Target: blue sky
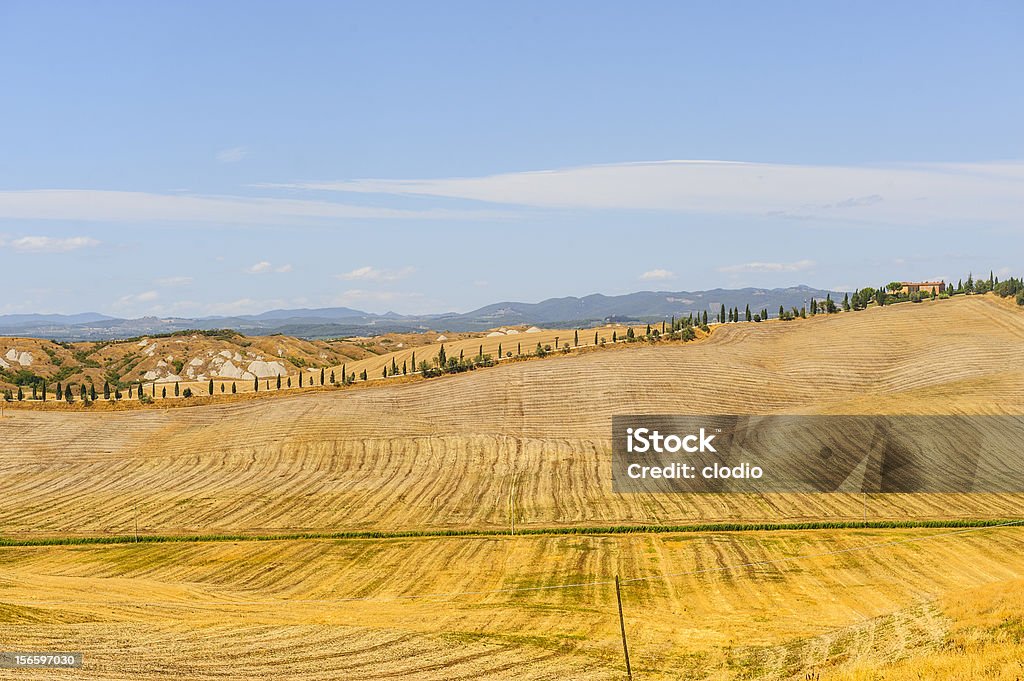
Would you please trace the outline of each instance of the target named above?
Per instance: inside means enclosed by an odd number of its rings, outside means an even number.
[[[528,2],[506,3],[42,3],[7,1],[0,6],[0,253],[7,286],[0,313],[98,311],[122,316],[233,314],[283,307],[343,305],[379,312],[466,310],[497,300],[537,300],[552,296],[804,283],[841,288],[913,277],[957,277],[969,270],[1020,274],[1024,243],[1024,5],[1018,2],[942,3],[678,3]]]

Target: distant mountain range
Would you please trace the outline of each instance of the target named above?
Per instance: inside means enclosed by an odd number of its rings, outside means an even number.
[[[470,312],[420,315],[376,314],[344,307],[272,310],[259,314],[228,317],[172,318],[147,317],[123,319],[96,313],[83,313],[70,315],[24,314],[0,315],[0,335],[73,340],[105,340],[166,333],[190,329],[214,329],[227,328],[251,335],[282,334],[306,338],[323,338],[430,330],[462,332],[525,324],[553,327],[580,326],[608,321],[656,322],[670,318],[708,311],[709,317],[717,313],[721,306],[743,308],[749,304],[752,310],[766,309],[775,314],[780,306],[800,308],[812,298],[823,299],[830,292],[834,298],[841,298],[842,293],[802,286],[771,289],[754,288],[667,292],[646,291],[614,296],[594,294],[583,297],[551,298],[538,303],[498,302]]]

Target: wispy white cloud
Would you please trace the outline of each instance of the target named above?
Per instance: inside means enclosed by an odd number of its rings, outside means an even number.
[[[641,274],[639,278],[646,281],[661,281],[670,280],[675,278],[675,274],[669,270],[663,269],[652,269]]]
[[[194,281],[193,277],[187,276],[172,276],[168,277],[163,277],[155,280],[156,284],[163,287],[176,287],[189,285]]]
[[[801,261],[787,263],[779,262],[751,262],[720,267],[718,271],[725,273],[769,273],[806,271],[814,267],[815,262],[811,260],[799,260]]]
[[[864,166],[821,166],[690,160],[601,165],[477,177],[401,180],[362,180],[331,182],[311,182],[286,185],[294,188],[359,193],[443,197],[544,208],[647,210],[850,222],[915,225],[966,220],[1018,224],[1024,209],[1024,162],[899,164]]]
[[[415,267],[407,267],[397,270],[390,270],[380,269],[369,266],[364,266],[342,274],[336,275],[336,279],[347,280],[386,281],[394,281],[406,278],[415,272]]]
[[[286,273],[291,272],[293,268],[291,264],[287,264],[275,266],[269,261],[260,261],[246,268],[246,272],[252,274],[277,273]]]
[[[18,191],[0,191],[0,219],[67,220],[104,222],[193,223],[240,225],[269,225],[302,224],[352,219],[486,219],[506,217],[503,213],[492,211],[450,210],[446,209],[410,210],[353,205],[329,201],[266,197],[218,196],[73,189],[39,189]]]
[[[154,290],[150,290],[141,293],[125,295],[118,299],[114,306],[120,308],[130,307],[144,303],[149,303],[155,301],[159,298],[158,292]]]
[[[237,146],[218,151],[216,155],[216,159],[218,162],[227,164],[232,163],[236,163],[244,159],[249,154],[247,147],[243,146]]]
[[[5,246],[21,252],[57,253],[70,251],[97,246],[100,242],[94,238],[81,236],[61,238],[45,236],[23,236],[7,241],[0,241],[0,246]]]

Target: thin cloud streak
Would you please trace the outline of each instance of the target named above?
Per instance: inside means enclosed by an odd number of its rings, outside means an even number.
[[[64,238],[58,238],[46,236],[24,236],[7,241],[0,240],[0,246],[8,247],[20,252],[55,253],[68,252],[84,248],[95,247],[101,243],[94,238],[81,236]]]
[[[766,273],[789,272],[797,272],[809,270],[815,265],[814,261],[806,259],[791,263],[773,262],[754,262],[725,266],[718,268],[718,271],[724,273]]]
[[[364,266],[343,274],[336,275],[335,278],[342,280],[394,281],[406,278],[415,272],[415,267],[406,267],[399,270],[383,270],[368,266]]]
[[[692,160],[683,160],[600,165],[476,177],[400,180],[362,180],[279,185],[297,189],[408,196],[429,196],[544,208],[599,210],[652,210],[673,212],[772,217],[833,222],[920,225],[968,220],[1020,225],[1020,216],[1024,211],[1024,162],[899,164],[868,166],[823,166]]]
[[[342,219],[449,219],[468,220],[499,218],[502,214],[492,211],[466,211],[442,209],[412,210],[360,206],[324,201],[265,197],[174,195],[140,192],[72,189],[39,189],[20,191],[0,191],[0,219],[71,220],[107,222],[161,222],[272,225],[293,224]]]

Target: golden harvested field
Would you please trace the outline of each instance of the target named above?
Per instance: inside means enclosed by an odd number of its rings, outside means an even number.
[[[0,650],[84,650],[88,668],[52,674],[52,678],[309,679],[624,678],[612,576],[627,578],[622,590],[635,679],[799,678],[818,670],[822,679],[912,678],[927,655],[933,678],[1020,677],[1024,526],[970,529],[866,529],[574,536],[492,536],[1,547],[0,552]],[[860,495],[613,495],[610,490],[610,417],[617,413],[1024,413],[1024,312],[980,295],[781,323],[724,325],[699,343],[632,345],[500,366],[436,379],[173,409],[152,408],[113,412],[7,410],[2,420],[0,526],[3,536],[25,538],[124,535],[173,534],[481,529],[525,528],[775,520],[860,520]],[[920,518],[1021,518],[1024,495],[875,495],[867,500],[868,520]],[[27,673],[0,670],[0,678],[28,678]]]
[[[986,643],[989,664],[1001,654],[1003,667],[1014,673],[1013,635],[1020,637],[1021,593],[1024,582],[1024,528],[1000,528],[950,534],[950,530],[744,533],[576,537],[522,537],[213,543],[3,549],[0,555],[0,648],[9,649],[77,649],[86,653],[87,668],[58,678],[153,679],[163,678],[413,679],[623,679],[613,575],[656,578],[624,583],[622,598],[636,679],[783,678],[819,669],[823,678],[862,678],[854,670],[939,651],[962,665],[964,655],[946,640],[949,632],[972,625],[959,636]],[[16,678],[25,672],[0,672],[0,678]],[[991,600],[1014,599],[1000,610]],[[732,569],[724,568],[761,561],[779,561]],[[564,584],[584,584],[573,588],[544,589]]]

